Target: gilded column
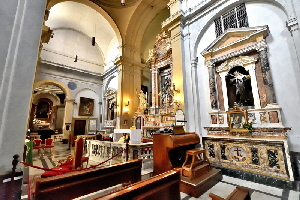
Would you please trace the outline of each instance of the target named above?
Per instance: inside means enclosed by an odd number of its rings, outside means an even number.
[[[265,41],[264,40],[258,45],[260,46],[256,49],[259,53],[259,57],[261,64],[262,71],[263,77],[263,82],[265,86],[266,90],[266,98],[267,104],[272,104],[276,103],[276,98],[274,90],[272,77],[269,64],[267,52],[267,45]]]
[[[213,110],[217,110],[218,108],[217,91],[216,87],[215,74],[215,69],[214,64],[211,60],[207,60],[205,64],[208,68],[209,74],[209,81],[210,95],[211,107]]]

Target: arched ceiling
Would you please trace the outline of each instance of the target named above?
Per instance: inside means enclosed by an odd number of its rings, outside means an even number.
[[[96,31],[96,41],[103,54],[103,56],[112,38],[116,36],[120,46],[124,46],[122,53],[120,50],[119,54],[137,62],[141,62],[141,54],[145,54],[141,51],[148,51],[145,46],[151,46],[151,44],[146,44],[147,40],[143,39],[146,31],[147,38],[151,33],[153,34],[152,38],[155,38],[161,25],[161,20],[154,20],[161,11],[166,10],[169,0],[126,0],[126,6],[121,6],[121,0],[50,0],[47,6],[48,9],[52,7],[56,9],[50,9],[50,17],[52,21],[45,24],[52,29],[55,28],[68,27],[78,31],[90,37],[94,37]],[[52,19],[53,14],[58,15]],[[126,48],[130,50],[126,52]],[[131,54],[135,51],[135,55]]]

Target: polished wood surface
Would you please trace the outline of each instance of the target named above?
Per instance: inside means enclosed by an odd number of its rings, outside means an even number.
[[[197,178],[193,179],[191,179],[187,177],[181,176],[180,189],[180,191],[190,195],[196,198],[200,197],[203,194],[208,190],[211,188],[220,181],[222,180],[222,175],[220,170],[212,168],[211,170]]]
[[[70,172],[62,175],[46,178],[40,178],[36,180],[35,187],[35,196],[34,200],[49,200],[60,199],[69,200],[104,189],[118,184],[131,182],[132,184],[141,180],[141,174],[142,160],[138,159],[126,162],[100,168],[90,169],[80,171]]]
[[[236,187],[236,188],[226,199],[212,193],[209,193],[209,198],[210,196],[212,200],[251,200],[249,190],[246,188],[239,186]]]
[[[180,200],[180,193],[179,189],[180,177],[180,171],[175,169],[176,170],[169,171],[150,178],[136,183],[128,186],[124,188],[111,193],[94,198],[91,200],[142,200],[140,199],[149,200]]]
[[[189,133],[186,133],[175,135],[168,133],[155,133],[153,136],[153,174],[156,175],[170,170],[177,167],[182,167],[180,166],[174,166],[174,163],[172,164],[170,156],[171,151],[176,151],[175,147],[176,148],[181,152],[175,152],[175,154],[184,154],[183,156],[181,165],[183,164],[185,156],[185,151],[189,149],[194,149],[196,144],[200,143],[200,139],[198,135],[197,134],[192,132],[187,132]]]

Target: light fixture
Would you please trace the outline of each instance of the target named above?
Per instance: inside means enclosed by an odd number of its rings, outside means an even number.
[[[78,56],[79,55],[75,55],[74,62],[77,62]]]
[[[172,82],[172,87],[173,91],[177,92],[175,93],[180,93],[180,89],[177,89],[176,91],[175,84],[176,83]]]
[[[124,6],[125,6],[125,0],[121,0],[121,5]]]
[[[92,37],[92,46],[95,46],[95,37]]]
[[[125,102],[125,106],[128,107],[129,105],[130,99],[128,99],[127,105]]]
[[[127,113],[129,112],[129,108],[128,107],[124,107],[124,112]]]

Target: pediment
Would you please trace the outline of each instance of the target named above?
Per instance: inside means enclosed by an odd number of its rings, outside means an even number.
[[[264,39],[268,34],[269,30],[267,25],[263,26],[251,27],[237,28],[227,29],[224,33],[217,38],[205,49],[200,53],[205,57],[206,54],[213,52],[221,51],[222,53],[222,49],[227,49],[232,46],[236,46],[242,43],[244,44],[248,42],[258,41]]]

